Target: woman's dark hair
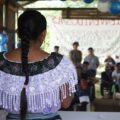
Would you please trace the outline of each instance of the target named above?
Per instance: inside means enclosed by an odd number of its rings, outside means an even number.
[[[73,43],[73,47],[74,45],[79,46],[79,43],[77,41]]]
[[[89,47],[88,50],[93,51],[95,50],[91,47]]]
[[[54,46],[55,49],[59,49],[59,46]]]
[[[21,92],[20,109],[20,114],[21,120],[25,120],[28,109],[27,110],[28,106],[27,101],[26,88],[27,84],[28,86],[29,80],[29,72],[28,57],[30,41],[36,41],[40,34],[45,30],[46,30],[46,18],[39,12],[34,10],[28,9],[30,10],[26,10],[22,15],[21,14],[18,20],[18,35],[21,40],[21,54],[22,68],[22,72],[23,72],[25,76],[25,80],[22,91]]]

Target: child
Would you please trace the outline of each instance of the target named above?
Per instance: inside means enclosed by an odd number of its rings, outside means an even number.
[[[81,75],[81,79],[79,84],[80,86],[80,93],[79,100],[81,104],[80,109],[80,111],[87,111],[87,105],[90,101],[89,100],[89,89],[88,82],[88,78],[86,73],[82,73]]]
[[[92,83],[94,82],[91,80],[91,71],[90,73],[88,69],[89,63],[87,62],[85,60],[81,66],[81,70],[79,71],[81,71],[78,75],[78,81],[79,79],[78,84],[76,87],[77,93],[76,91],[77,96],[79,99],[80,105],[81,103],[80,107],[80,111],[87,111],[87,109],[88,103],[89,103],[92,96],[92,92],[91,91],[93,87]]]

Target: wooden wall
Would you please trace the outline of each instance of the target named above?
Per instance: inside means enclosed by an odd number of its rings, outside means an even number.
[[[7,32],[9,37],[8,46],[8,50],[13,49],[14,49],[15,45],[15,17],[16,7],[9,2],[7,2],[6,5],[6,16],[5,14],[6,19],[5,22],[6,26],[5,27],[7,28]]]
[[[95,8],[86,8],[88,9],[84,8],[78,8],[80,9],[76,8],[72,9],[69,8],[67,9],[62,10],[62,15],[63,19],[114,19],[112,20],[120,19],[120,15],[112,15],[109,13],[103,13],[97,10],[99,9]]]
[[[14,6],[9,3],[7,4],[6,5],[6,26],[8,30],[9,32],[9,30],[13,30],[14,32],[15,28],[15,14],[16,10]]]
[[[1,28],[2,30],[3,22],[3,2],[2,4],[1,0],[0,1],[0,31],[2,31]]]

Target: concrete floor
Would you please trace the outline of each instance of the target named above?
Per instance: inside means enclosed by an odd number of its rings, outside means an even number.
[[[106,99],[97,99],[94,101],[94,105],[95,111],[100,112],[120,112],[120,100]]]

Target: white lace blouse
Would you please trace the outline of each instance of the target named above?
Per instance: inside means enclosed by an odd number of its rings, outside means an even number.
[[[56,112],[61,108],[60,91],[61,91],[63,95],[62,100],[66,98],[66,84],[69,84],[69,93],[70,95],[75,92],[75,86],[77,83],[77,77],[75,68],[69,59],[68,59],[64,56],[53,53],[46,59],[33,63],[29,63],[30,74],[29,75],[29,83],[26,90],[27,90],[28,111],[28,112],[33,113],[39,113],[46,114]],[[9,61],[5,58],[4,54],[1,54],[0,57],[0,106],[4,109],[5,109],[9,112],[15,113],[19,113],[20,107],[20,94],[23,87],[24,81],[25,80],[24,73],[22,73],[21,64],[22,63],[17,63],[10,61]]]

